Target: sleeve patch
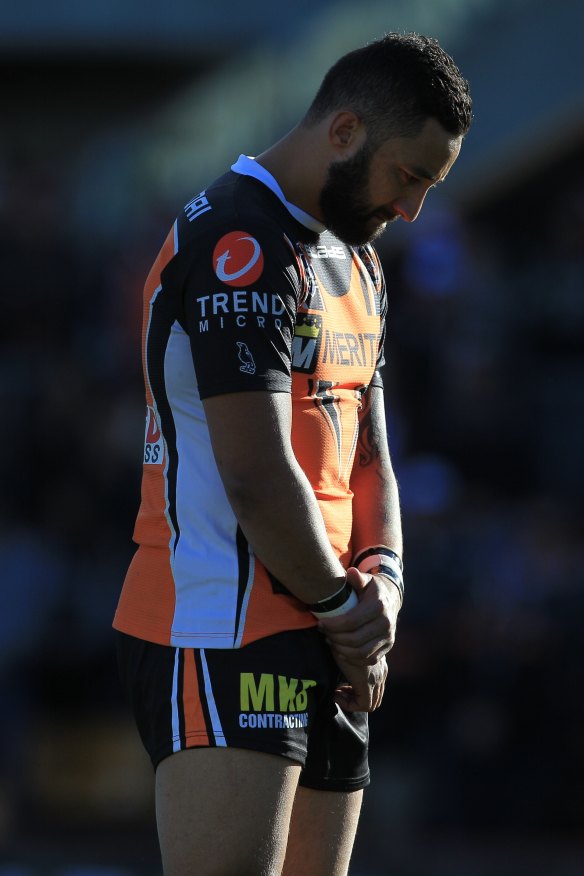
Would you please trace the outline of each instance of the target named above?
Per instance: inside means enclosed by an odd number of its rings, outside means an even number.
[[[256,282],[261,276],[264,266],[264,259],[261,247],[256,238],[244,231],[235,231],[222,236],[214,248],[212,259],[214,272],[220,281],[230,286],[244,287]]]

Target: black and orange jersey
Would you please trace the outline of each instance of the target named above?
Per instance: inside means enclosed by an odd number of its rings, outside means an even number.
[[[190,201],[174,224],[147,279],[144,291],[142,349],[146,396],[146,423],[141,504],[133,537],[139,546],[128,571],[113,624],[119,630],[156,643],[199,648],[233,648],[280,631],[313,626],[313,615],[269,574],[246,541],[227,499],[213,456],[202,400],[215,395],[254,390],[291,393],[293,406],[292,446],[318,500],[330,542],[343,564],[351,562],[352,496],[349,483],[357,442],[362,395],[371,384],[381,385],[386,298],[381,268],[373,247],[347,247],[313,218],[287,202],[275,179],[252,159],[242,155],[230,171]]]

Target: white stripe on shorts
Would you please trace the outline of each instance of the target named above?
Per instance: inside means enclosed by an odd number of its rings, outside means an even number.
[[[205,684],[205,691],[207,699],[207,703],[213,731],[215,738],[215,744],[219,747],[226,747],[226,743],[216,705],[214,697],[204,649],[201,649],[200,652]]]
[[[178,702],[178,685],[179,663],[179,658],[180,648],[175,648],[175,656],[171,702],[172,724],[172,732],[173,752],[179,751],[181,747]]]

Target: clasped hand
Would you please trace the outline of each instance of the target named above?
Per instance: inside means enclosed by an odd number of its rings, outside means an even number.
[[[397,617],[400,607],[400,596],[396,587],[385,577],[365,574],[354,568],[350,568],[347,573],[347,580],[357,593],[360,603],[344,615],[320,620],[319,627],[326,638],[334,658],[348,683],[339,685],[336,694],[336,701],[345,711],[372,711],[380,705],[383,696],[387,674],[386,655],[394,645]]]

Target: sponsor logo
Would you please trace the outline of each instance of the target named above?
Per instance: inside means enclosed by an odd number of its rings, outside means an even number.
[[[188,221],[191,222],[203,214],[212,210],[212,208],[206,196],[206,192],[204,191],[195,196],[184,208]]]
[[[322,362],[336,365],[365,367],[375,365],[377,358],[380,335],[371,332],[354,334],[347,332],[337,332],[326,329],[324,334]]]
[[[316,367],[321,344],[322,328],[322,317],[317,315],[306,315],[298,314],[294,337],[292,341],[292,368],[303,373],[313,373]]]
[[[144,455],[143,463],[151,465],[162,464],[164,457],[164,443],[159,423],[154,408],[148,405],[147,409],[145,434]]]
[[[238,328],[245,328],[248,323],[248,315],[252,315],[251,319],[261,328],[265,328],[267,317],[271,317],[270,322],[280,331],[282,327],[282,322],[279,318],[285,311],[284,303],[278,295],[254,291],[238,289],[230,293],[222,292],[200,296],[195,299],[199,309],[199,332],[207,332],[212,328],[223,329],[226,325],[231,325],[234,319]]]
[[[307,246],[307,252],[311,258],[326,259],[347,259],[347,254],[344,248],[339,245],[332,246],[320,245],[315,246]]]
[[[293,715],[284,715],[277,713],[240,713],[239,720],[239,726],[244,729],[281,729],[304,728],[308,726],[308,713],[301,713]]]
[[[216,276],[223,282],[231,286],[247,286],[257,281],[263,272],[264,260],[262,250],[256,239],[243,231],[234,231],[222,237],[215,247],[213,254],[213,264]]]
[[[256,373],[256,366],[252,355],[247,345],[243,342],[237,340],[238,356],[241,363],[239,370],[244,373],[252,375]]]
[[[240,674],[240,708],[239,725],[243,728],[291,728],[306,727],[308,723],[308,690],[318,684],[315,680],[291,678],[267,673],[256,674],[245,672]]]

